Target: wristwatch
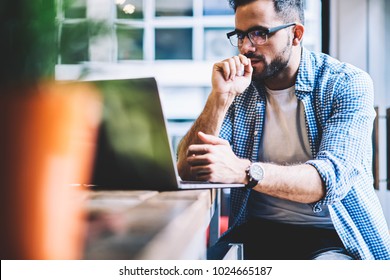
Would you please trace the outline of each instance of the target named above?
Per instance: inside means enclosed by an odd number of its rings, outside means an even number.
[[[247,182],[246,188],[252,189],[253,188],[259,183],[263,180],[265,173],[264,169],[260,163],[258,162],[253,162],[255,163],[251,163],[246,170],[247,175],[248,179],[248,184]]]

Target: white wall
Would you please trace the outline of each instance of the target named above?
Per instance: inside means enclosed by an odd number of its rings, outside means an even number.
[[[342,61],[348,62],[368,72],[371,76],[374,82],[375,90],[375,105],[379,107],[379,173],[380,185],[377,193],[385,213],[389,225],[390,227],[390,191],[387,190],[386,153],[386,121],[385,116],[387,107],[390,107],[390,97],[387,93],[390,88],[390,82],[388,78],[390,73],[390,54],[385,50],[390,48],[390,1],[382,0],[331,0],[331,31],[330,54]]]
[[[366,55],[367,51],[366,37],[367,33],[367,18],[366,14],[367,8],[367,0],[331,0],[331,40],[330,51],[331,55],[336,57],[345,62],[349,62],[362,69],[367,71],[367,59]]]

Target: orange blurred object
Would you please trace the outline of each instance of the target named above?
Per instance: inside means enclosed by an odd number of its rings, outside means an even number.
[[[219,236],[220,236],[227,231],[228,227],[228,223],[229,217],[227,216],[220,216],[219,219]],[[209,243],[210,233],[210,227],[208,227],[206,233],[206,238],[207,244],[209,247],[208,241]]]
[[[220,235],[222,235],[228,228],[228,223],[229,217],[227,216],[221,216],[220,219]]]
[[[73,183],[87,183],[91,174],[98,126],[100,121],[101,107],[100,95],[95,88],[87,84],[68,84],[46,83],[37,88],[25,90],[21,92],[15,89],[11,92],[0,94],[0,211],[2,229],[0,233],[0,248],[1,259],[82,259],[84,236],[84,205],[85,193],[80,187],[72,186]]]

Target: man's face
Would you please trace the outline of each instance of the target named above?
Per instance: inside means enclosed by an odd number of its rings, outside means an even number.
[[[292,37],[291,28],[287,28],[279,31],[268,36],[267,42],[263,45],[258,46],[252,45],[247,36],[244,40],[243,44],[239,47],[239,51],[251,59],[253,70],[253,80],[262,80],[274,77],[281,73],[288,65],[291,56],[292,42]],[[236,11],[235,22],[237,30],[244,31],[257,26],[267,28],[278,26],[284,24],[277,16],[272,1],[270,0],[258,0],[244,6],[238,7]]]

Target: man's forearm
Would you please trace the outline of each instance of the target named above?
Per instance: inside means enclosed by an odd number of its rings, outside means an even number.
[[[307,164],[303,164],[292,166],[282,166],[271,164],[265,164],[264,162],[263,167],[265,170],[265,176],[263,181],[254,188],[255,190],[268,195],[292,201],[303,203],[313,203],[322,199],[325,195],[325,187],[316,169],[312,166]]]
[[[187,150],[190,145],[195,144],[199,144],[200,142],[197,135],[198,132],[201,131],[208,134],[218,136],[226,113],[228,108],[229,104],[218,104],[215,100],[213,94],[210,94],[203,111],[187,133],[183,138],[179,144],[178,149],[178,168],[181,178],[186,179],[192,179],[190,175],[189,168],[190,168],[186,160],[187,156]]]

